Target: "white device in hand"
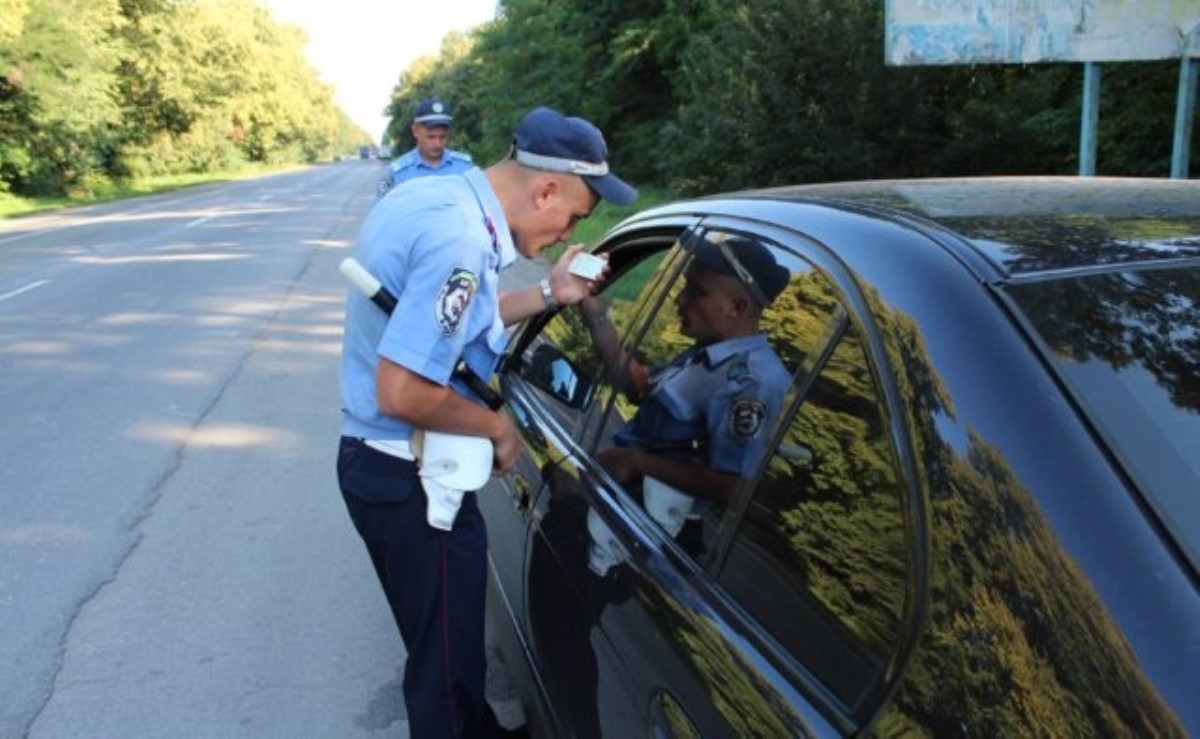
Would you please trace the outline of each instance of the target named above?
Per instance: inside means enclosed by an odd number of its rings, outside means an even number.
[[[569,272],[584,279],[593,281],[597,279],[602,275],[607,263],[606,260],[591,254],[581,252],[574,257],[569,265]]]

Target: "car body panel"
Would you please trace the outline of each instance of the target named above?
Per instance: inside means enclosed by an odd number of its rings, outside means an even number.
[[[492,484],[507,494],[480,496],[490,529],[494,573],[513,607],[508,623],[527,652],[512,655],[530,674],[539,725],[547,736],[601,729],[605,735],[745,735],[836,735],[906,731],[973,734],[1106,731],[1183,736],[1200,729],[1200,607],[1196,569],[1149,496],[1140,489],[1054,366],[1053,350],[1023,319],[1008,286],[1067,273],[1146,267],[1146,262],[1192,264],[1200,250],[1200,186],[1152,181],[1009,179],[856,183],[740,193],[662,206],[627,219],[599,243],[615,261],[640,237],[666,239],[697,223],[752,235],[805,256],[833,286],[868,357],[899,478],[908,492],[903,525],[907,562],[903,613],[890,656],[853,706],[845,703],[822,675],[771,637],[718,579],[730,560],[693,561],[590,459],[584,435],[555,421],[554,406],[529,388],[515,363],[500,379],[529,451],[514,474]],[[627,553],[619,579],[588,577],[589,527],[597,517]],[[546,483],[567,474],[584,493],[577,499],[557,499]],[[517,350],[542,324],[534,319],[513,340]],[[530,492],[528,505],[514,504],[517,477]]]

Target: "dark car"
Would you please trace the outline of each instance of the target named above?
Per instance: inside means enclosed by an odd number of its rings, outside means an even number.
[[[517,466],[478,496],[490,531],[493,607],[506,667],[520,685],[535,734],[553,737],[870,735],[997,736],[1200,736],[1200,182],[1090,178],[1006,178],[847,183],[744,192],[655,207],[616,226],[595,248],[610,258],[611,277],[592,311],[569,308],[531,320],[514,332],[499,383],[526,445]],[[704,371],[727,385],[692,384],[703,398],[678,391],[679,416],[657,424],[660,430],[692,425],[695,439],[664,430],[660,446],[639,415],[669,380],[701,331],[683,326],[683,305],[704,289],[698,265],[718,251],[750,296],[763,286],[749,244],[787,270],[786,287],[766,299],[758,323],[786,376],[783,387],[758,379],[748,355],[705,361]],[[634,365],[649,368],[641,395],[614,377]],[[695,465],[688,480],[648,471],[661,460]],[[620,346],[602,347],[600,324],[609,325]],[[613,460],[639,454],[640,475]]]

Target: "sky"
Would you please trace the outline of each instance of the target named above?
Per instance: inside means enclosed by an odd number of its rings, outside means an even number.
[[[415,59],[438,52],[444,35],[451,31],[464,31],[494,17],[496,0],[261,0],[276,20],[302,27],[310,37],[306,51],[310,62],[319,72],[323,81],[335,87],[335,98],[342,109],[378,142],[388,122],[383,113],[399,76]]]

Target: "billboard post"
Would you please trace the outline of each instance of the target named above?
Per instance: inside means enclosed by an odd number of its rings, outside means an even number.
[[[1094,176],[1096,171],[1097,134],[1099,119],[1101,72],[1100,64],[1094,62],[1086,62],[1084,69],[1084,80],[1081,113],[1079,157],[1079,177]]]
[[[1189,150],[1193,127],[1193,120],[1196,103],[1198,70],[1200,70],[1200,58],[1183,58],[1181,60],[1172,162],[1171,178],[1176,179],[1187,179],[1189,166]]]
[[[1200,3],[1195,0],[1069,0],[1014,2],[1010,0],[885,0],[885,63],[894,66],[917,65],[1060,62],[1083,62],[1085,68],[1079,156],[1081,177],[1095,174],[1101,62],[1181,59],[1180,76],[1171,177],[1186,179],[1196,97],[1197,67],[1200,62]]]

